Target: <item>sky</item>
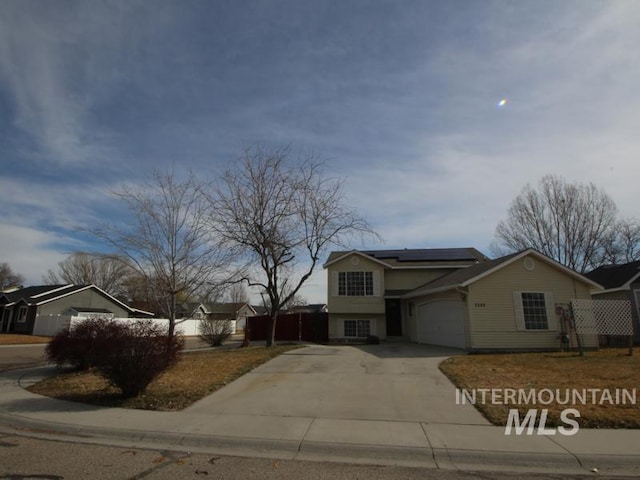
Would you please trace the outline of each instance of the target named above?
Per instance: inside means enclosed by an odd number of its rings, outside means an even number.
[[[352,245],[356,249],[474,247],[489,255],[497,223],[505,217],[510,203],[527,183],[535,184],[546,173],[577,182],[592,182],[612,195],[622,217],[640,217],[637,192],[640,175],[640,2],[608,0],[480,0],[233,0],[57,1],[3,0],[0,4],[0,234],[0,262],[6,262],[30,284],[41,284],[43,276],[74,250],[95,250],[96,242],[83,231],[100,223],[121,220],[126,213],[109,192],[123,183],[145,183],[153,170],[192,170],[204,178],[213,178],[239,158],[244,147],[260,142],[312,149],[327,160],[326,174],[343,180],[348,203],[367,219],[384,240]],[[326,274],[319,268],[301,294],[310,302],[326,302]]]

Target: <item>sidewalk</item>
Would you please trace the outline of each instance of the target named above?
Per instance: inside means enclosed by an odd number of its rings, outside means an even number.
[[[533,471],[561,473],[586,473],[596,470],[602,474],[640,476],[640,430],[581,430],[574,436],[505,436],[503,427],[475,425],[281,416],[225,414],[221,413],[158,412],[99,407],[57,400],[32,394],[23,388],[54,371],[52,366],[0,372],[0,423],[5,428],[19,429],[20,434],[88,443],[159,448],[244,456],[415,466],[443,469]]]

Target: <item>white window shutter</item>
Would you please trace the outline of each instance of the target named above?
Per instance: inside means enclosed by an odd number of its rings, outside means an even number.
[[[526,330],[522,300],[522,292],[516,291],[518,292],[513,292],[513,298],[515,318],[516,325],[516,329],[520,331],[524,331]]]
[[[380,271],[375,269],[372,273],[373,290],[373,294],[376,298],[381,296],[381,278]]]
[[[334,270],[331,274],[330,278],[331,282],[331,289],[330,287],[331,296],[335,297],[339,295],[339,272],[335,271]]]
[[[554,331],[558,330],[558,325],[557,316],[555,312],[555,308],[553,296],[552,292],[544,292],[546,311],[547,312],[548,328],[550,331]]]
[[[370,335],[377,335],[377,320],[373,319],[374,320],[369,320],[370,328]]]

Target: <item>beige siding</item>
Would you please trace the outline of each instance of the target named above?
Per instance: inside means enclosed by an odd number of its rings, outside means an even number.
[[[568,305],[573,298],[590,298],[590,287],[552,266],[538,259],[534,259],[536,267],[531,271],[524,268],[523,259],[521,259],[475,282],[468,287],[467,303],[471,329],[471,349],[516,349],[559,348],[560,344],[559,336],[560,328],[554,331],[519,331],[516,325],[513,292],[521,291],[528,292],[552,292],[554,306],[559,304]],[[597,338],[589,335],[584,344],[589,347],[597,347]]]
[[[57,315],[72,307],[89,308],[99,308],[106,309],[114,313],[115,317],[120,318],[125,318],[129,316],[128,312],[119,305],[114,303],[104,296],[92,289],[88,289],[61,298],[45,304],[41,305],[38,310],[39,315]]]
[[[344,338],[344,333],[343,324],[344,320],[372,320],[373,324],[371,328],[371,334],[383,339],[386,338],[386,323],[384,315],[376,314],[344,314],[346,313],[334,314],[329,313],[329,338],[332,339]]]
[[[383,295],[385,287],[384,282],[384,267],[378,263],[367,259],[359,255],[351,255],[327,268],[328,282],[328,312],[333,313],[376,314],[384,314],[385,310],[384,296]],[[368,271],[374,272],[373,281],[378,284],[374,286],[374,296],[362,297],[337,296],[337,272]],[[358,258],[358,264],[354,265],[350,258]]]
[[[412,290],[455,270],[453,269],[404,269],[402,270],[387,270],[385,273],[385,290]]]

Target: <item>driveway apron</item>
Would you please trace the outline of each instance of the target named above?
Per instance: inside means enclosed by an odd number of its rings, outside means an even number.
[[[184,413],[213,414],[239,414],[244,415],[390,421],[482,425],[490,424],[470,405],[457,405],[455,387],[438,369],[439,363],[449,356],[463,354],[461,351],[438,347],[404,343],[391,343],[378,345],[354,346],[311,346],[288,352],[263,365],[186,409]]]

